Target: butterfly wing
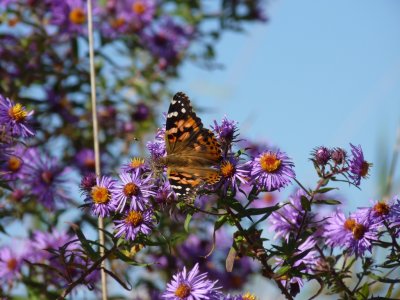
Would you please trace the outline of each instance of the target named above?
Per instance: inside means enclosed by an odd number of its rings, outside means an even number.
[[[220,177],[219,172],[215,167],[221,161],[221,148],[213,133],[209,130],[204,128],[200,118],[197,117],[192,108],[188,97],[179,91],[173,98],[171,102],[167,117],[165,138],[166,142],[167,156],[167,172],[170,183],[177,195],[187,195],[193,192],[200,185],[205,183],[212,184],[218,181]]]
[[[167,116],[165,138],[167,153],[169,155],[178,152],[187,147],[203,128],[203,125],[200,119],[196,115],[193,110],[188,97],[183,92],[177,92],[174,96],[170,104]]]
[[[177,167],[179,168],[169,169],[168,178],[171,186],[178,197],[182,196],[186,198],[188,196],[195,193],[199,186],[206,184],[213,184],[219,181],[221,176],[219,170],[215,169],[207,168],[190,168],[192,167],[184,168]]]

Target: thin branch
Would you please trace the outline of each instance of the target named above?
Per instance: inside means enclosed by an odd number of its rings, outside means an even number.
[[[89,54],[90,66],[90,81],[91,93],[92,113],[93,135],[94,144],[95,164],[95,170],[96,176],[100,176],[101,172],[100,165],[100,154],[98,132],[99,132],[97,115],[96,96],[96,81],[94,61],[93,25],[92,14],[92,0],[88,0],[87,3],[88,27]],[[102,247],[99,248],[100,255],[104,256],[105,235],[104,234],[104,222],[102,217],[98,217],[99,238],[99,242]],[[104,271],[105,265],[104,259],[101,263],[101,275],[102,297],[103,300],[107,300],[107,285],[106,272]]]

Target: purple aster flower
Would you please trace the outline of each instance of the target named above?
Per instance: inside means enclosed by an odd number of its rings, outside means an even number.
[[[268,191],[279,190],[283,187],[287,185],[291,182],[291,178],[295,178],[295,173],[293,169],[294,165],[290,158],[286,154],[286,153],[279,150],[275,151],[266,151],[262,153],[252,161],[251,166],[252,164],[251,176],[252,180],[256,183],[259,188]]]
[[[248,164],[239,164],[239,158],[231,156],[221,162],[220,167],[220,172],[222,176],[220,183],[218,184],[222,189],[225,193],[229,189],[236,191],[240,183],[242,184],[246,184],[248,180],[249,172],[249,168]]]
[[[326,243],[331,247],[337,247],[335,246],[343,247],[347,244],[350,238],[352,229],[355,224],[355,220],[351,218],[346,219],[345,215],[340,211],[338,210],[328,219],[324,227],[324,231],[322,235],[326,238]]]
[[[156,194],[154,198],[156,202],[156,203],[162,206],[170,204],[176,201],[176,196],[173,190],[170,185],[169,181],[165,181],[158,186]]]
[[[87,29],[87,8],[86,1],[80,0],[66,0],[64,1],[53,1],[51,8],[52,15],[50,22],[54,25],[58,26],[59,30],[64,33],[81,34],[86,33]],[[93,14],[95,15],[99,13],[99,10],[93,1],[94,6],[93,9]]]
[[[18,137],[29,137],[34,135],[34,130],[28,125],[28,119],[33,115],[33,111],[27,111],[20,103],[14,104],[11,100],[0,95],[0,126],[4,126],[7,133],[9,133],[13,136]]]
[[[169,17],[162,17],[159,23],[158,23],[142,35],[143,41],[153,55],[163,60],[167,65],[175,63],[187,48],[193,35],[193,27],[186,25],[181,25],[177,23]]]
[[[3,179],[13,181],[20,177],[21,179],[21,174],[23,169],[24,161],[23,157],[25,150],[25,148],[19,145],[16,145],[11,151],[7,151],[2,159],[3,160],[5,161],[0,163],[0,177],[5,178]]]
[[[152,158],[155,159],[165,156],[166,156],[166,148],[164,136],[165,136],[165,126],[162,128],[157,130],[157,133],[155,138],[154,141],[147,142],[146,146],[150,153]]]
[[[361,178],[366,178],[368,175],[369,170],[372,165],[372,164],[364,160],[364,157],[362,149],[360,145],[359,146],[355,146],[351,144],[350,143],[351,148],[352,158],[350,161],[350,173],[351,171],[350,177],[355,185],[358,186],[360,185]]]
[[[89,204],[92,212],[95,216],[106,217],[110,216],[110,214],[116,210],[116,205],[114,201],[112,201],[112,191],[115,184],[115,180],[107,176],[96,177],[96,185],[92,187],[85,200],[85,202]]]
[[[135,172],[141,174],[145,171],[147,171],[149,168],[146,163],[144,159],[139,157],[133,157],[130,161],[130,162],[121,166],[121,171],[125,172],[126,173]]]
[[[303,196],[309,198],[306,194],[302,189],[298,189],[295,194],[289,196],[289,203],[281,208],[277,211],[273,212],[269,218],[270,224],[271,222],[270,230],[276,233],[273,238],[282,237],[288,240],[291,233],[296,233],[299,229],[305,215],[305,212],[301,204],[301,197]],[[312,213],[307,213],[307,219],[304,224],[308,224],[314,219],[315,215]]]
[[[151,233],[153,225],[153,212],[150,208],[146,210],[142,211],[131,210],[124,214],[124,218],[121,220],[115,220],[115,232],[116,230],[115,236],[118,237],[124,236],[125,240],[135,240],[136,236],[141,233],[142,234],[147,235]]]
[[[79,168],[83,173],[92,172],[94,172],[95,168],[95,157],[94,152],[92,149],[84,148],[79,151],[75,156],[76,161]]]
[[[393,218],[395,214],[393,208],[395,203],[396,197],[388,201],[371,201],[372,204],[371,207],[363,207],[358,209],[359,215],[366,218],[370,218],[373,224],[378,224],[379,226],[383,226],[386,220],[388,226],[393,227]]]
[[[346,161],[347,156],[347,152],[344,149],[340,148],[334,148],[331,152],[331,157],[335,164],[338,165],[344,164]]]
[[[66,181],[65,175],[66,171],[59,163],[57,159],[49,156],[45,152],[42,156],[40,152],[37,148],[30,148],[25,153],[23,158],[25,163],[21,177],[22,177],[23,183],[29,187],[31,195],[35,196],[37,200],[47,208],[51,210],[55,208],[57,203],[66,201],[68,199],[67,194],[63,186]]]
[[[207,273],[199,274],[199,267],[198,262],[189,273],[184,266],[182,271],[174,275],[170,283],[167,284],[166,291],[162,295],[163,299],[174,300],[182,300],[213,299],[220,299],[213,296],[221,287],[216,287],[217,281],[212,281],[207,278]]]
[[[11,283],[15,282],[15,280],[21,276],[21,268],[23,260],[23,255],[14,252],[15,249],[6,246],[1,248],[0,249],[0,280],[4,283]]]
[[[80,185],[80,189],[85,193],[90,193],[92,189],[97,183],[96,177],[95,173],[88,173],[82,177]]]
[[[390,208],[390,215],[389,213],[390,219],[389,217],[390,226],[391,228],[395,228],[396,232],[397,237],[398,236],[400,232],[400,197],[397,195],[393,197],[392,202],[393,203]]]
[[[238,122],[232,120],[228,120],[226,116],[225,116],[222,121],[220,125],[214,119],[214,128],[212,125],[211,127],[216,134],[219,141],[224,148],[224,149],[228,149],[230,145],[234,142],[238,135],[237,132],[238,128],[237,127]]]
[[[106,9],[103,16],[106,20],[103,25],[103,30],[106,36],[113,37],[131,32],[133,33],[141,30],[153,20],[156,8],[156,0],[121,0],[116,2],[108,1]]]
[[[318,164],[318,165],[325,166],[328,162],[331,157],[331,151],[327,148],[323,146],[322,146],[315,148],[312,153],[312,160]]]
[[[129,0],[125,1],[127,7],[128,5],[127,9],[130,9],[133,15],[132,16],[134,20],[139,20],[142,25],[150,23],[153,19],[155,13],[156,5],[156,1],[154,0]]]
[[[136,171],[131,173],[121,173],[119,176],[122,182],[123,183],[117,183],[112,190],[113,196],[113,201],[117,206],[116,210],[122,212],[125,208],[127,201],[131,210],[142,210],[149,204],[149,200],[150,196],[154,196],[156,193],[152,190],[153,186],[152,178],[150,176],[144,177],[140,176]]]
[[[358,211],[351,215],[351,219],[355,220],[354,226],[352,223],[351,228],[352,234],[351,234],[346,246],[350,254],[354,254],[357,256],[363,256],[366,251],[371,252],[372,246],[372,242],[378,240],[378,229],[380,224],[373,223],[373,219],[369,216],[365,216],[362,212]]]
[[[374,224],[372,219],[369,214],[365,214],[365,210],[360,210],[355,213],[351,214],[349,218],[345,218],[344,214],[339,211],[328,220],[323,235],[326,239],[327,244],[332,247],[338,246],[340,247],[344,247],[348,250],[350,254],[356,254],[356,256],[362,256],[367,250],[371,251],[373,241],[378,239],[378,230],[379,224]]]

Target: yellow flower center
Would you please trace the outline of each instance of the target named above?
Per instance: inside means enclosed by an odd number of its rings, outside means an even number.
[[[248,292],[246,293],[242,296],[242,299],[244,300],[256,300],[256,296],[255,295]]]
[[[124,194],[128,197],[135,196],[137,196],[140,190],[138,186],[134,183],[132,182],[130,182],[126,184],[123,189]]]
[[[378,202],[378,203],[374,205],[373,209],[377,214],[382,216],[384,215],[388,215],[389,213],[389,207],[386,203],[380,202]]]
[[[8,161],[8,169],[13,172],[17,172],[21,167],[22,163],[21,159],[16,156],[11,156]]]
[[[183,299],[189,296],[191,291],[191,290],[190,286],[184,283],[181,283],[178,287],[175,292],[175,296],[179,297],[179,298]]]
[[[83,9],[82,9],[78,7],[73,9],[72,9],[69,15],[69,19],[72,23],[80,25],[85,23],[86,19],[86,15]]]
[[[135,157],[131,159],[130,163],[130,167],[136,169],[134,168],[138,168],[144,165],[144,159],[136,157]]]
[[[130,211],[125,219],[125,222],[130,224],[136,227],[140,224],[141,224],[143,220],[143,216],[142,216],[141,212],[137,211]]]
[[[146,10],[146,8],[145,4],[141,1],[136,1],[132,6],[132,11],[137,14],[143,14]]]
[[[260,163],[261,167],[264,171],[269,172],[269,173],[274,172],[278,170],[281,164],[281,160],[277,158],[276,154],[274,153],[264,153],[260,159]]]
[[[10,270],[15,270],[17,266],[17,260],[14,258],[12,258],[8,260],[7,263],[7,269]]]
[[[92,198],[96,205],[97,204],[104,204],[108,202],[110,197],[108,189],[105,187],[98,186],[94,186],[93,188],[92,186],[91,194]]]
[[[13,106],[9,109],[8,113],[11,118],[17,122],[21,122],[25,120],[28,114],[24,109],[21,104],[17,103],[17,104]]]
[[[352,231],[353,231],[353,235],[356,240],[359,240],[364,237],[364,235],[366,231],[366,229],[364,225],[360,224],[357,223],[354,227]]]
[[[351,218],[347,219],[346,220],[344,223],[344,228],[347,230],[352,231],[356,224],[356,221],[353,219],[349,219]]]
[[[235,172],[235,168],[233,164],[232,163],[228,161],[225,161],[221,163],[221,174],[225,177],[231,177],[233,176]]]
[[[366,177],[368,174],[370,166],[370,163],[369,163],[365,161],[364,160],[361,167],[361,171],[360,175],[363,177]]]
[[[125,19],[121,17],[122,18],[118,18],[111,21],[111,27],[115,29],[122,27],[125,23]]]

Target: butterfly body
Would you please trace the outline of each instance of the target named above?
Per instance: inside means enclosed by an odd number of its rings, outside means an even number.
[[[192,108],[189,99],[184,93],[178,92],[171,101],[167,116],[165,137],[167,156],[163,158],[163,162],[167,167],[167,175],[171,185],[175,192],[179,196],[186,196],[196,191],[198,187],[204,184],[212,184],[218,181],[220,177],[218,168],[217,167],[222,158],[221,155],[221,148],[214,135],[211,131],[203,127],[201,120],[197,117]]]

